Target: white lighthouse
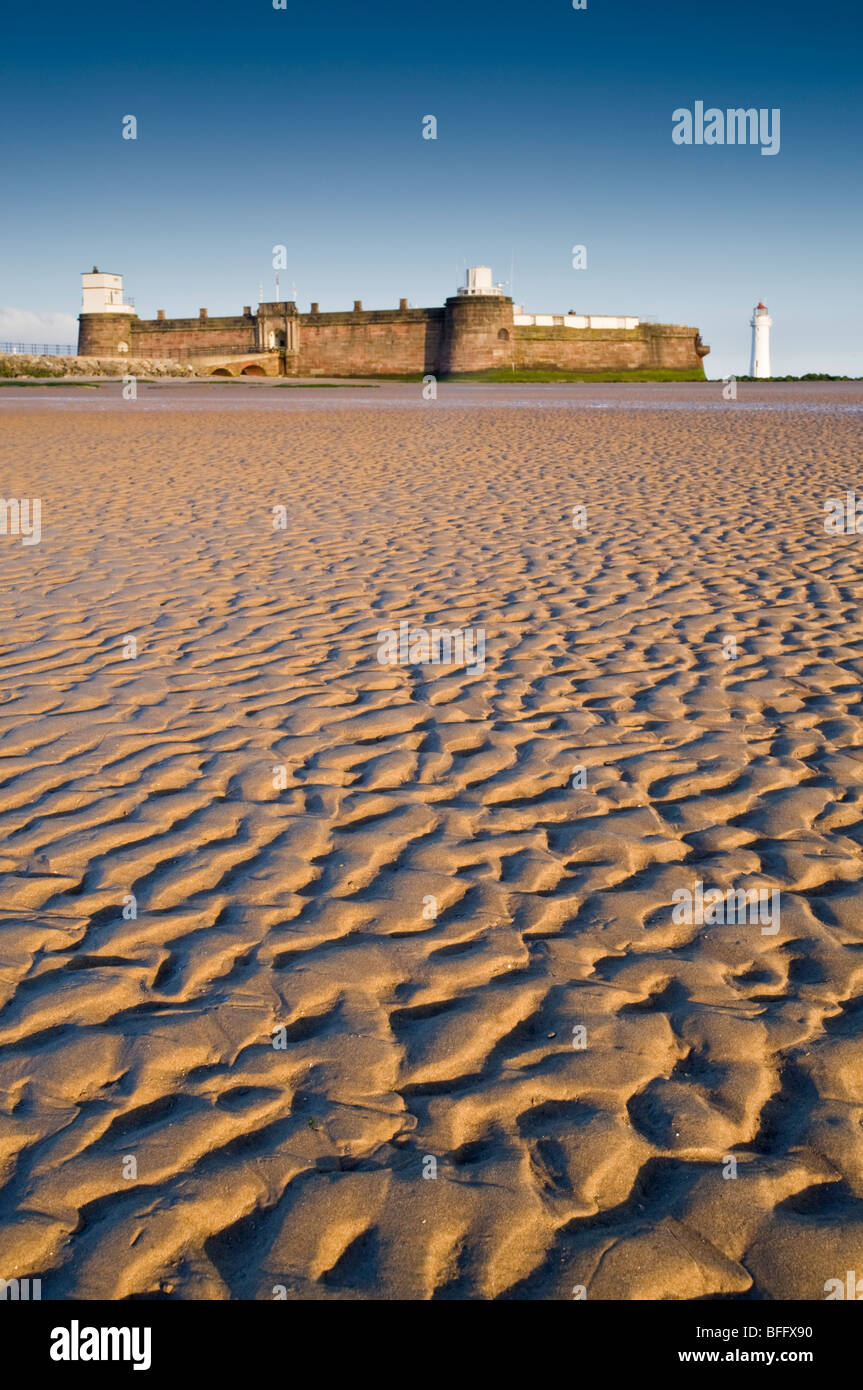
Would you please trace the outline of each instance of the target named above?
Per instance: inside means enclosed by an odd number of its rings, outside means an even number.
[[[771,378],[769,331],[772,325],[772,320],[765,305],[760,302],[755,308],[750,323],[752,330],[751,362],[749,375],[753,378]]]

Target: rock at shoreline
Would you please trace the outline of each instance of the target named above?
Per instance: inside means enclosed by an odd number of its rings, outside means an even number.
[[[29,354],[0,354],[0,378],[26,377],[55,378],[68,376],[121,377],[128,375],[139,377],[194,377],[198,375],[191,366],[167,359],[105,358],[83,356],[53,356]]]

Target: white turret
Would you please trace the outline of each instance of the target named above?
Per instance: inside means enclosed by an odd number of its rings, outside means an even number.
[[[92,273],[82,273],[82,313],[105,313],[134,311],[134,304],[124,303],[122,275],[101,272],[94,266]]]
[[[502,295],[503,291],[501,285],[494,285],[492,281],[492,269],[483,265],[467,268],[464,286],[458,289],[458,296],[488,295]]]
[[[752,342],[750,372],[751,378],[771,378],[769,331],[773,323],[764,304],[759,302],[754,311],[750,324],[752,331]]]

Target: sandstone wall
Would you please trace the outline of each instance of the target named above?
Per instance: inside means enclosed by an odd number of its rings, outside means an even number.
[[[576,328],[563,325],[514,325],[512,300],[505,296],[451,296],[443,308],[408,309],[365,311],[359,305],[349,312],[296,314],[294,305],[260,305],[262,331],[272,321],[286,349],[257,365],[266,374],[350,376],[354,375],[457,374],[497,368],[554,369],[565,371],[619,371],[668,368],[703,373],[702,357],[709,350],[702,347],[696,329],[680,325],[641,324],[633,329]],[[199,363],[206,357],[229,359],[256,351],[256,316],[250,312],[240,316],[140,321],[135,315],[81,314],[78,353],[94,356],[115,356],[125,341],[131,356]],[[269,340],[263,331],[257,338]]]
[[[140,356],[182,359],[186,355],[196,356],[208,351],[216,355],[221,348],[241,348],[251,352],[255,350],[255,318],[251,316],[135,321],[132,325],[132,349]]]
[[[111,313],[82,313],[79,317],[78,355],[111,357],[119,354],[123,343],[130,357],[134,351],[134,327],[138,320],[133,314]]]
[[[576,329],[559,326],[515,326],[515,367],[587,371],[665,368],[703,371],[702,357],[698,354],[698,330],[684,326],[648,324],[643,323],[634,329]]]
[[[300,316],[300,348],[295,370],[300,375],[359,375],[368,374],[435,373],[438,369],[444,314],[443,309],[428,309],[309,314]]]
[[[445,328],[439,369],[444,373],[468,372],[511,365],[513,352],[513,306],[511,298],[500,296],[455,296],[447,299],[445,310]]]

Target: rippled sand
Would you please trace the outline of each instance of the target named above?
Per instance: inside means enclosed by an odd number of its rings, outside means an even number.
[[[3,494],[42,498],[42,543],[1,536],[3,677],[0,884],[0,1276],[42,1276],[44,1298],[556,1298],[712,1298],[824,1299],[824,1281],[863,1269],[863,934],[859,886],[863,819],[861,537],[825,534],[823,502],[860,481],[861,390],[755,392],[724,406],[720,387],[658,392],[475,391],[421,404],[418,387],[314,393],[243,387],[145,387],[134,404],[110,389],[0,392]],[[486,669],[379,665],[376,634],[399,624],[485,628]],[[671,894],[696,883],[781,890],[781,927],[676,924]]]

